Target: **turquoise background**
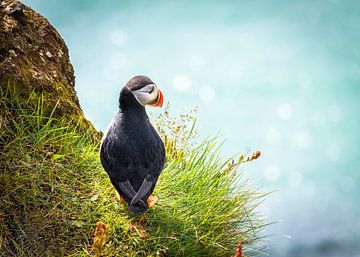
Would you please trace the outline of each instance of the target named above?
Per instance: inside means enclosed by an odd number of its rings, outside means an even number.
[[[57,1],[24,0],[29,5],[49,19],[65,40],[69,48],[76,75],[76,88],[85,113],[98,129],[104,130],[117,110],[117,100],[120,89],[132,75],[145,74],[152,78],[163,91],[171,106],[171,113],[185,112],[199,105],[199,132],[201,136],[214,135],[220,130],[223,139],[227,139],[223,149],[224,156],[260,149],[263,155],[259,160],[243,167],[254,186],[262,186],[263,190],[270,191],[276,190],[258,210],[270,221],[279,222],[265,229],[264,234],[273,234],[265,240],[270,246],[269,255],[274,257],[321,256],[360,256],[360,169],[360,114],[360,2],[335,0],[309,1],[254,0],[244,1],[120,1],[69,0]]]

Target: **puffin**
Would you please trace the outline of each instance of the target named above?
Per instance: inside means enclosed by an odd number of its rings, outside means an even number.
[[[151,123],[146,112],[145,106],[162,107],[164,101],[164,97],[162,92],[152,80],[146,76],[135,76],[129,80],[121,90],[119,98],[119,110],[104,133],[100,148],[100,157],[102,166],[107,173],[113,185],[120,196],[121,200],[125,201],[128,208],[133,214],[144,214],[147,210],[149,206],[148,201],[154,189],[159,176],[163,169],[165,162],[165,150],[163,141],[156,130]]]

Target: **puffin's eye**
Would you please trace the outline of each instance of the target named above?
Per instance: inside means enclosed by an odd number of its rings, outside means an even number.
[[[155,88],[155,86],[152,86],[149,92],[147,93],[151,94]]]
[[[156,87],[156,85],[154,84],[149,84],[147,85],[142,88],[138,90],[137,91],[150,94],[153,93],[153,92]]]

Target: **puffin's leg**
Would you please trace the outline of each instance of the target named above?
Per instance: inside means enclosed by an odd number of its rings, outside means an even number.
[[[131,222],[130,220],[129,223],[129,229],[131,233],[133,231],[136,230],[136,228]]]
[[[130,232],[131,232],[135,231],[142,239],[146,238],[146,232],[144,228],[141,223],[136,222],[137,226],[133,225],[130,221],[130,225],[129,228]]]
[[[136,221],[136,226],[131,223],[131,221],[130,220],[129,228],[130,232],[136,231],[136,232],[142,239],[146,238],[146,231],[144,227],[141,223],[145,218],[146,220],[146,213],[145,213],[141,215],[140,219]]]
[[[143,213],[140,218],[136,223],[138,228],[139,228],[138,233],[141,239],[142,237],[142,239],[146,238],[146,231],[144,227],[141,223],[142,221],[146,219],[146,213]]]
[[[158,199],[155,195],[154,197],[152,194],[148,197],[147,203],[148,207],[149,208],[153,207],[156,203]]]

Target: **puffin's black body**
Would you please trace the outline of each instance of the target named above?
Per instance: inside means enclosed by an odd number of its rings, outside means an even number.
[[[100,156],[102,164],[109,176],[113,185],[127,203],[129,210],[137,214],[144,213],[147,209],[147,199],[153,191],[157,180],[163,168],[165,161],[165,152],[164,145],[159,135],[150,122],[144,106],[139,103],[131,92],[144,86],[153,83],[149,78],[142,76],[137,76],[130,80],[122,90],[120,94],[120,109],[113,121],[109,126],[107,133],[105,134],[101,145]]]

